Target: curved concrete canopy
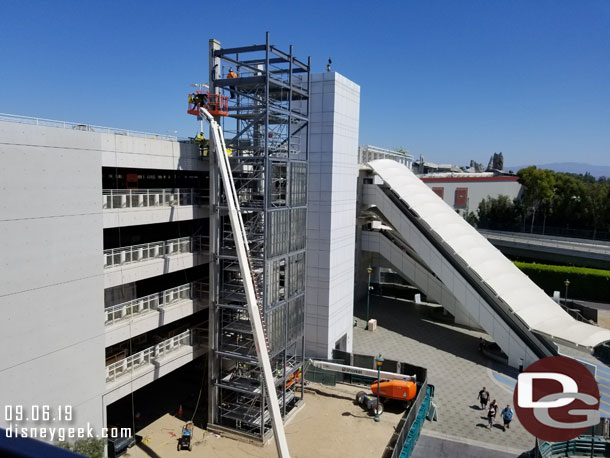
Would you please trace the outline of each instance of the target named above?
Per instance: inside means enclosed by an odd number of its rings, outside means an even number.
[[[375,160],[368,164],[372,169],[412,211],[414,211],[430,230],[437,235],[446,247],[465,262],[469,269],[482,279],[485,283],[529,329],[551,337],[581,346],[592,348],[610,340],[610,330],[578,321],[573,318],[548,296],[483,236],[469,224],[406,167],[391,160]]]

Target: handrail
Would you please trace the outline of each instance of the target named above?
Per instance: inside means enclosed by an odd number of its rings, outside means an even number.
[[[610,442],[602,436],[590,436],[582,435],[574,439],[560,442],[549,442],[536,439],[535,458],[546,458],[572,456],[607,456],[610,451]]]
[[[198,188],[153,188],[149,189],[103,189],[103,209],[141,208],[144,207],[179,206],[206,205],[209,201],[209,194]]]
[[[131,130],[108,127],[94,125],[90,124],[65,121],[53,120],[42,118],[2,113],[0,113],[0,121],[28,124],[32,125],[77,130],[128,136],[152,139],[166,140],[173,141],[177,141],[177,136],[172,135],[151,133],[140,131]]]
[[[359,164],[365,164],[373,160],[380,159],[390,159],[406,165],[410,168],[413,161],[413,156],[408,153],[403,153],[396,151],[368,145],[359,146],[358,154]]]
[[[391,438],[382,458],[402,458],[403,456],[410,457],[418,439],[421,431],[423,421],[416,425],[416,419],[422,415],[425,420],[433,390],[428,384],[426,379],[418,389],[418,393],[410,408],[403,415],[396,429],[398,432]]]
[[[147,348],[123,359],[106,366],[106,382],[113,382],[119,377],[127,373],[133,372],[133,370],[146,364],[150,364],[157,359],[181,347],[192,344],[191,337],[191,330],[187,330],[179,334],[165,340],[153,346]]]
[[[497,231],[485,229],[478,229],[479,232],[488,239],[517,243],[526,245],[541,246],[541,245],[553,248],[564,249],[572,251],[601,254],[606,255],[610,255],[610,245],[602,243],[587,243],[586,241],[570,240],[560,240],[556,237],[547,237],[541,236],[533,237],[529,234],[514,232]]]
[[[194,300],[202,298],[204,294],[208,292],[207,284],[200,281],[196,281],[138,298],[127,301],[104,309],[106,316],[105,326],[108,326],[127,318],[168,306],[190,299]]]
[[[209,236],[191,236],[155,242],[109,249],[104,250],[104,268],[108,268],[131,263],[144,261],[155,258],[159,258],[186,253],[196,253],[204,251],[209,245]]]

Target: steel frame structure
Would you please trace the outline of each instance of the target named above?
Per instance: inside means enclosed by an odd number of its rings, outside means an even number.
[[[305,64],[294,57],[292,45],[288,54],[271,45],[267,32],[265,44],[245,47],[222,49],[217,41],[210,39],[210,94],[230,94],[229,116],[222,119],[224,136],[229,153],[231,170],[249,246],[255,288],[260,299],[269,355],[282,416],[286,417],[303,396],[303,386],[295,382],[301,373],[304,359],[305,262],[309,113],[310,60]],[[219,177],[215,154],[210,154],[210,242],[211,246],[210,293],[210,335],[208,427],[222,431],[226,430],[264,441],[271,435],[271,420],[248,312],[243,279],[240,272],[235,242],[227,211],[227,200]],[[225,78],[229,66],[237,73],[237,78]]]

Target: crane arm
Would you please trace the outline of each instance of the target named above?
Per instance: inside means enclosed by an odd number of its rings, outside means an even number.
[[[249,316],[253,331],[253,335],[258,358],[263,372],[263,377],[267,395],[276,446],[280,458],[286,458],[290,457],[272,371],[268,351],[268,346],[254,283],[250,262],[250,256],[247,236],[240,210],[238,198],[233,179],[222,131],[219,125],[205,108],[201,107],[199,111],[201,117],[207,119],[210,124],[210,135],[224,188],[226,197],[230,221],[235,242],[241,275],[243,280]]]
[[[378,371],[374,369],[369,369],[324,361],[314,360],[310,359],[308,363],[316,367],[325,370],[350,374],[359,375],[377,378],[378,374]],[[408,375],[395,373],[391,372],[381,371],[379,373],[380,378],[386,380],[395,380],[416,381],[416,375]]]

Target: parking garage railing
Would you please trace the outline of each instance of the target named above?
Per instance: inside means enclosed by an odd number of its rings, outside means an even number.
[[[156,360],[178,349],[198,342],[192,342],[192,330],[187,330],[177,335],[167,339],[157,344],[125,358],[106,366],[106,383],[112,382],[124,375],[130,373],[139,368],[152,363]]]
[[[114,209],[158,207],[193,206],[207,205],[209,201],[209,193],[199,188],[161,188],[157,189],[103,189],[103,209]]]
[[[148,260],[187,253],[197,253],[205,251],[209,248],[209,238],[206,236],[190,236],[162,241],[147,243],[104,250],[104,268],[109,268],[132,263],[142,262]]]
[[[116,323],[128,318],[141,315],[152,311],[156,311],[164,307],[168,307],[187,300],[195,300],[206,299],[208,292],[208,286],[206,282],[196,281],[132,300],[106,308],[105,311],[106,318],[105,325],[108,326]]]
[[[143,138],[176,141],[177,137],[174,135],[161,134],[115,128],[67,121],[53,120],[41,118],[2,113],[0,113],[0,121],[27,124],[39,126],[52,127],[80,131],[104,133]]]

